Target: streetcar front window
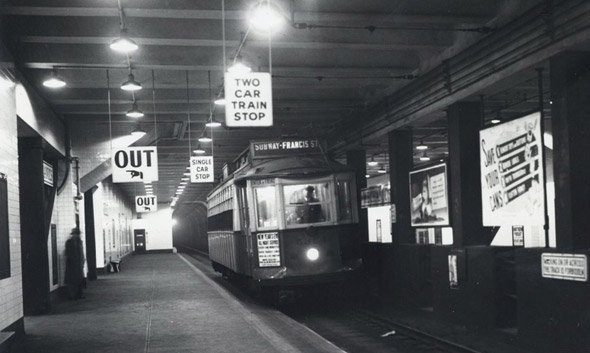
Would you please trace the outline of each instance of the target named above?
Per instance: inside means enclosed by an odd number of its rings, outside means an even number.
[[[255,198],[256,199],[257,215],[258,218],[257,223],[259,228],[278,228],[278,217],[276,204],[275,191],[275,186],[267,186],[265,187],[258,187],[254,188]]]
[[[312,183],[310,184],[284,185],[283,189],[285,204],[285,218],[287,226],[292,225],[327,222],[332,220],[329,204],[330,198],[329,183]]]
[[[353,220],[352,210],[351,191],[350,182],[345,180],[338,180],[337,184],[338,200],[339,213],[338,220],[340,222],[349,222]]]

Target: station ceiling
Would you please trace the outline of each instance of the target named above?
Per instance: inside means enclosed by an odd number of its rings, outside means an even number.
[[[133,100],[131,94],[118,88],[129,74],[129,64],[143,89],[135,94],[139,106],[147,115],[140,120],[142,128],[152,132],[150,144],[154,144],[154,111],[157,119],[160,180],[153,185],[160,201],[170,200],[188,164],[189,144],[194,148],[209,116],[213,96],[220,88],[223,71],[223,52],[221,0],[121,0],[124,21],[130,35],[139,45],[139,50],[128,58],[109,49],[108,44],[120,34],[120,17],[117,0],[8,0],[3,5],[3,32],[22,71],[58,114],[71,121],[81,122],[102,132],[109,123],[107,97],[107,70],[110,77],[112,126],[114,134],[128,134],[136,127],[137,121],[125,116]],[[234,159],[254,139],[281,137],[312,136],[331,138],[336,126],[352,119],[362,120],[370,107],[388,95],[403,89],[411,80],[438,65],[447,57],[487,35],[486,29],[508,21],[540,1],[454,0],[441,1],[389,0],[283,0],[274,2],[283,12],[287,22],[272,38],[272,62],[275,127],[262,129],[213,128],[215,168],[220,173],[223,164]],[[228,62],[233,58],[244,35],[248,34],[240,53],[242,59],[257,71],[269,71],[268,36],[248,30],[249,9],[257,3],[253,0],[225,0],[226,57]],[[413,124],[415,144],[424,139],[431,144],[436,158],[444,158],[446,150],[446,124],[442,110]],[[531,71],[489,92],[488,116],[496,114],[494,99],[503,106],[524,90],[535,91],[535,73]],[[212,185],[190,185],[180,199],[180,204],[204,199]],[[50,90],[41,85],[55,67],[68,84],[63,90]],[[376,157],[386,167],[384,140],[365,141],[368,157]],[[290,20],[319,27],[311,29],[297,29],[289,25]],[[224,110],[216,106],[214,116],[217,121],[224,121]],[[124,185],[130,196],[143,191],[132,185]],[[505,97],[507,89],[517,87],[519,93]],[[213,93],[209,89],[209,76]]]

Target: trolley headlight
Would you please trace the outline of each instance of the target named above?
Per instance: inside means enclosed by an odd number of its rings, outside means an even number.
[[[309,248],[306,252],[306,257],[311,261],[316,261],[319,257],[319,253],[318,249],[314,248]]]

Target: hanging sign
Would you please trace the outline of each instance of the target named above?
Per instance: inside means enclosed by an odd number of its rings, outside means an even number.
[[[259,267],[276,267],[280,266],[280,260],[281,262],[280,254],[279,237],[277,232],[270,233],[257,233],[257,243],[258,255]]]
[[[544,224],[544,220],[543,161],[541,138],[540,113],[536,113],[480,131],[480,137],[482,201],[483,226],[492,226],[528,224]]]
[[[139,213],[153,212],[157,211],[157,196],[149,196],[146,195],[142,196],[136,196],[135,200],[135,204],[136,212]]]
[[[154,181],[158,181],[158,172],[157,147],[128,147],[119,149],[113,151],[112,159],[113,179],[113,183],[135,182]]]
[[[587,255],[583,254],[572,254],[550,253],[543,253],[541,261],[542,271],[542,277],[547,278],[551,278],[575,281],[588,281],[588,262]]]
[[[190,177],[191,183],[207,183],[214,182],[214,171],[213,156],[194,156],[190,158]]]
[[[449,212],[446,163],[441,164],[417,170],[410,172],[411,219],[411,225],[415,227],[419,227],[449,225]]]
[[[45,161],[43,161],[43,174],[44,184],[48,185],[49,187],[53,187],[54,185],[53,172],[53,165]]]
[[[267,127],[273,125],[273,113],[272,90],[271,76],[269,73],[255,72],[241,73],[238,72],[234,73],[226,73],[224,86],[226,103],[225,109],[226,115],[226,125],[230,127]]]

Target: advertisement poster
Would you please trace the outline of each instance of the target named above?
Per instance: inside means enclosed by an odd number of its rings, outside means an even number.
[[[410,172],[411,221],[411,225],[415,227],[442,226],[449,225],[449,212],[446,163],[433,166]]]
[[[482,197],[482,213],[484,226],[492,226],[530,224],[544,224],[544,220],[543,161],[541,138],[540,113],[535,113],[530,115],[480,131],[481,175]]]
[[[258,255],[259,267],[276,267],[280,266],[280,250],[278,232],[273,232],[271,233],[257,233],[257,243]]]

